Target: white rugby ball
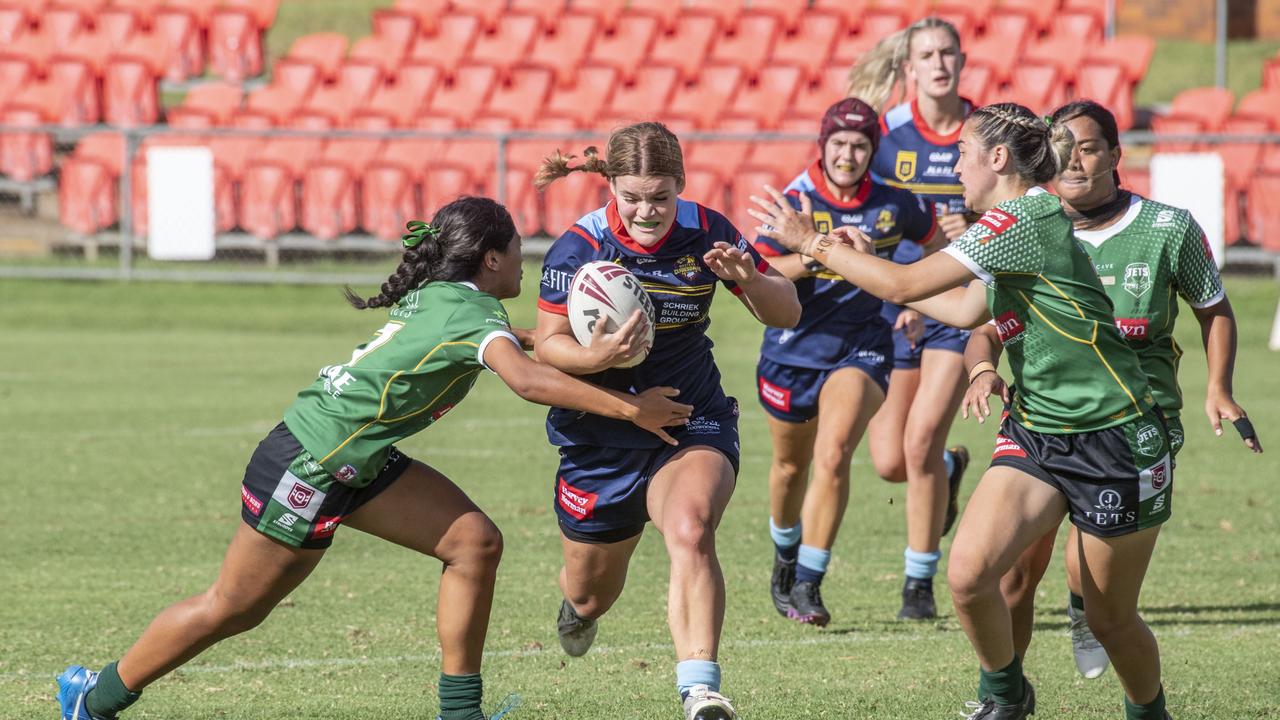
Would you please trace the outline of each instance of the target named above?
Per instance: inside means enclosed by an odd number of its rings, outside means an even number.
[[[618,264],[606,261],[592,261],[581,266],[573,276],[569,289],[567,306],[569,319],[575,338],[585,347],[589,347],[597,322],[605,322],[605,332],[614,332],[637,310],[642,310],[648,319],[647,325],[648,331],[644,349],[636,356],[615,366],[627,368],[637,365],[645,359],[654,340],[655,312],[651,300],[639,281],[630,271]]]

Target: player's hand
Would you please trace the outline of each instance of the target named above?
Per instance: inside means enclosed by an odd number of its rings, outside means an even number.
[[[587,350],[593,357],[595,367],[602,369],[613,367],[622,362],[632,359],[646,350],[648,346],[648,318],[641,310],[636,310],[617,330],[611,333],[605,330],[606,323],[602,320],[597,321],[593,329],[591,345]]]
[[[948,241],[954,241],[960,237],[968,228],[970,224],[963,213],[947,213],[938,217],[938,224],[943,233]]]
[[[749,198],[758,205],[760,209],[748,208],[747,212],[762,224],[755,229],[759,234],[774,240],[788,250],[812,256],[808,247],[818,234],[812,215],[812,205],[806,193],[800,193],[801,211],[796,211],[781,193],[769,185],[765,185],[764,189],[769,195],[768,199],[753,195]]]
[[[653,433],[670,445],[678,445],[677,441],[663,429],[667,427],[687,425],[694,406],[676,402],[671,399],[679,395],[679,390],[672,387],[662,386],[650,388],[634,396],[635,416],[631,419],[635,425]]]
[[[872,239],[858,228],[851,226],[842,226],[832,230],[831,235],[837,239],[842,244],[851,248],[860,253],[875,255],[876,247]]]
[[[725,242],[716,242],[712,249],[703,256],[703,261],[714,274],[722,280],[734,282],[739,285],[745,285],[749,284],[760,276],[754,260],[750,254],[735,246]]]
[[[535,331],[532,329],[513,327],[509,328],[518,341],[522,349],[526,351],[533,351],[535,344]]]
[[[1223,435],[1222,423],[1224,419],[1233,423],[1241,434],[1244,444],[1255,453],[1262,453],[1263,449],[1255,431],[1244,410],[1235,402],[1230,393],[1219,391],[1210,390],[1206,398],[1205,409],[1207,415],[1216,435]]]
[[[914,310],[904,308],[899,314],[894,325],[894,331],[902,332],[910,344],[913,350],[924,333],[924,322],[920,313]]]
[[[998,373],[994,371],[987,371],[976,376],[967,389],[962,402],[962,416],[968,420],[971,411],[980,423],[985,423],[985,419],[992,414],[988,397],[996,393],[1000,396],[1004,404],[1008,404],[1012,399],[1008,387]]]

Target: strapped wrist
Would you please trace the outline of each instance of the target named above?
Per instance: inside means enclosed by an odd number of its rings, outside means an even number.
[[[984,360],[977,363],[969,370],[968,377],[969,384],[972,384],[976,378],[986,372],[996,373],[997,369],[991,361]]]

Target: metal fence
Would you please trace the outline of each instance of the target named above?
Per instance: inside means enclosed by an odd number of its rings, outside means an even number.
[[[508,150],[513,142],[544,141],[548,154],[557,149],[580,149],[586,143],[604,145],[601,132],[464,132],[388,131],[382,132],[212,129],[191,130],[160,126],[141,128],[81,128],[0,126],[0,139],[10,133],[50,135],[58,155],[63,158],[78,140],[93,133],[112,132],[124,137],[116,197],[119,225],[88,235],[80,235],[59,225],[48,211],[61,165],[55,162],[53,172],[24,183],[0,178],[0,194],[9,200],[0,206],[14,222],[0,222],[0,277],[301,283],[376,282],[385,277],[389,257],[400,252],[399,243],[360,232],[325,240],[293,230],[271,238],[260,238],[238,229],[215,236],[215,260],[204,262],[157,261],[148,257],[146,239],[135,231],[132,209],[136,186],[135,159],[148,140],[169,136],[211,138],[223,136],[333,139],[482,141],[493,144],[493,167],[487,187],[475,187],[506,203],[512,170]],[[1147,131],[1122,134],[1122,143],[1132,171],[1158,142],[1162,145],[1182,143],[1211,148],[1220,144],[1280,145],[1280,135],[1156,135]],[[813,143],[812,135],[765,133],[756,134],[682,133],[683,143],[728,143],[739,153],[743,143],[778,141]],[[1260,248],[1256,237],[1251,245],[1228,247],[1227,262],[1233,266],[1247,265],[1272,271],[1280,279],[1280,255]],[[526,254],[541,256],[551,239],[537,234],[525,241]],[[39,227],[42,242],[5,242],[26,231],[12,229]],[[411,159],[429,171],[440,158],[424,157]],[[742,202],[725,187],[715,190],[726,199]],[[812,157],[795,157],[795,173]],[[695,198],[717,209],[719,198]],[[573,209],[585,213],[597,205]],[[429,216],[433,208],[422,209]]]

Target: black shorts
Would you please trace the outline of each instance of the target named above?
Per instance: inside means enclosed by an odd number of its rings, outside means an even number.
[[[1029,430],[1006,415],[1001,424],[991,465],[1012,467],[1040,479],[1064,494],[1068,502],[1071,521],[1080,531],[1099,537],[1121,536],[1164,523],[1171,515],[1173,472],[1170,438],[1163,418],[1156,409],[1121,425],[1092,432],[1069,434],[1049,434]]]
[[[241,491],[243,520],[259,532],[292,547],[311,549],[326,549],[332,542],[332,536],[344,518],[388,488],[413,462],[393,447],[386,463],[372,483],[362,488],[353,488],[342,483],[323,469],[281,421],[257,447],[247,466]]]

